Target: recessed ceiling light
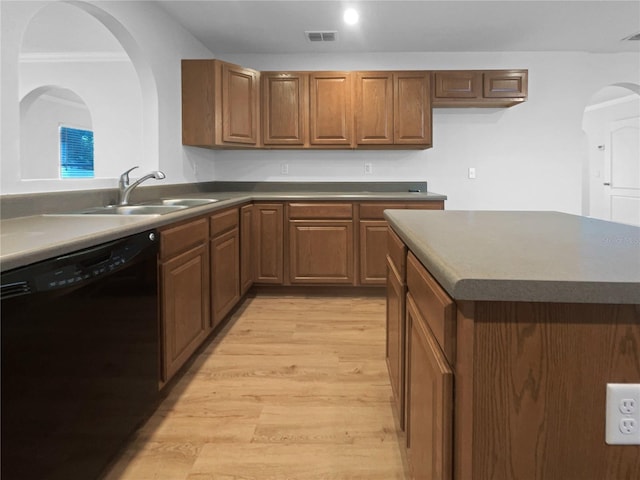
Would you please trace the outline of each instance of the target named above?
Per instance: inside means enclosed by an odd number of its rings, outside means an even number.
[[[343,17],[344,20],[346,24],[352,25],[356,24],[358,22],[359,16],[358,12],[354,9],[353,8],[349,8],[345,10]]]

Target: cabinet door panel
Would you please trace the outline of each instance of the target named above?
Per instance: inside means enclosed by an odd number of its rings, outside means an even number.
[[[316,221],[290,220],[289,225],[289,235],[290,251],[289,255],[290,277],[291,283],[345,283],[352,284],[354,279],[353,242],[353,221]]]
[[[386,260],[388,227],[386,221],[382,220],[360,220],[360,283],[368,285],[384,285],[386,277]]]
[[[399,72],[394,75],[394,121],[395,125],[394,138],[394,144],[431,145],[432,140],[431,131],[431,109],[429,72]]]
[[[255,282],[260,283],[279,284],[283,284],[283,231],[284,227],[283,220],[283,204],[255,204],[255,221],[254,236]]]
[[[506,71],[488,71],[484,73],[484,78],[483,82],[485,98],[526,98],[527,94],[527,82],[528,72],[523,70],[508,70]]]
[[[478,71],[443,71],[434,73],[434,90],[436,98],[478,98],[482,97],[482,73]]]
[[[161,281],[162,329],[163,345],[163,381],[168,381],[198,347],[206,337],[210,330],[209,323],[209,258],[207,245],[203,244],[160,265]]]
[[[350,145],[352,141],[353,122],[352,107],[352,78],[350,72],[319,72],[310,74],[310,143],[316,145]]]
[[[411,294],[407,294],[406,311],[406,417],[407,453],[413,476],[415,480],[437,479],[452,480],[453,373],[433,336],[420,315],[412,299]]]
[[[258,113],[257,109],[258,79],[257,72],[232,65],[223,63],[222,68],[222,141],[232,143],[257,144],[257,129]]]
[[[241,208],[240,221],[240,273],[241,295],[244,295],[252,285],[254,280],[253,263],[254,256],[253,253],[253,235],[254,209],[253,205],[246,205]]]
[[[215,62],[211,60],[181,60],[182,80],[182,145],[210,146],[215,144],[215,115],[214,111],[216,87],[215,76]]]
[[[393,74],[389,72],[358,72],[356,78],[356,144],[393,144]]]
[[[308,75],[301,73],[274,73],[262,73],[263,97],[263,144],[268,145],[303,145],[308,135],[307,105],[308,101]]]
[[[240,298],[240,280],[239,233],[237,228],[227,233],[211,240],[211,261],[212,283],[211,287],[212,295],[212,326],[214,327],[220,323],[228,312],[233,308]]]
[[[406,289],[394,268],[391,260],[387,259],[388,276],[387,280],[386,341],[386,359],[393,393],[401,429],[405,430],[404,405],[404,365],[405,359],[404,355],[405,333],[405,299]]]

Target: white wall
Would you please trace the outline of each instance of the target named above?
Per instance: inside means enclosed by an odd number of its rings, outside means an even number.
[[[596,54],[547,52],[469,53],[399,53],[320,55],[213,55],[187,32],[151,2],[105,2],[90,2],[91,10],[114,29],[130,33],[125,48],[136,66],[140,59],[146,68],[137,68],[138,77],[152,76],[156,104],[143,103],[144,154],[158,157],[158,165],[167,175],[167,183],[215,180],[358,180],[428,180],[430,190],[449,195],[448,209],[546,209],[581,213],[582,168],[587,159],[586,138],[581,128],[583,111],[591,95],[606,85],[623,82],[640,84],[640,57],[636,54]],[[529,68],[529,101],[509,109],[442,109],[434,111],[433,148],[423,151],[214,151],[182,146],[180,139],[180,58],[205,58],[214,56],[260,70],[379,69],[448,69]],[[21,34],[35,10],[26,14],[7,7],[11,2],[2,1],[0,5],[2,64],[0,152],[2,173],[2,194],[28,191],[19,178],[19,123],[17,65]],[[364,160],[373,162],[373,174],[364,176]],[[477,180],[467,179],[467,167],[477,168]],[[279,175],[282,162],[289,163],[289,176]],[[99,188],[99,183],[91,183],[89,188]],[[114,178],[109,185],[117,185]]]
[[[23,109],[21,120],[21,132],[29,132],[21,137],[21,175],[23,179],[43,179],[58,178],[60,172],[59,155],[60,151],[59,128],[62,125],[87,130],[92,130],[91,116],[85,104],[80,101],[76,102],[62,99],[45,94],[40,96],[27,108]]]
[[[128,59],[117,61],[77,61],[72,57],[61,61],[50,62],[46,61],[22,63],[20,67],[20,99],[42,85],[54,85],[69,89],[82,98],[91,114],[94,139],[95,178],[112,179],[133,165],[140,165],[142,170],[157,169],[157,159],[143,156],[142,97],[139,82],[132,64]],[[58,156],[48,155],[39,159],[37,163],[47,163],[50,171],[57,171]],[[30,168],[28,163],[34,159],[20,152],[22,172]],[[64,179],[49,184],[64,184]],[[56,178],[40,176],[26,178]],[[39,185],[46,185],[43,181]]]
[[[119,39],[132,61],[140,87],[141,100],[136,101],[123,95],[124,110],[118,110],[115,104],[104,105],[106,114],[118,111],[117,118],[109,120],[105,126],[94,125],[97,144],[100,137],[111,138],[102,145],[108,150],[104,154],[114,162],[124,161],[131,166],[140,164],[161,169],[167,174],[167,183],[180,183],[213,178],[213,165],[211,152],[190,151],[181,146],[181,123],[180,58],[211,58],[213,54],[152,2],[105,2],[74,2],[75,6],[98,18]],[[110,171],[104,174],[109,178],[59,181],[24,181],[20,173],[20,98],[26,91],[20,84],[20,57],[22,40],[31,19],[52,2],[16,2],[2,0],[0,4],[0,111],[0,193],[4,194],[114,187],[117,185],[117,175]],[[117,74],[108,63],[101,64],[96,62],[90,67],[107,81],[109,77]],[[127,135],[121,130],[129,122],[138,122],[137,135]],[[77,83],[85,82],[84,91],[91,87],[91,79],[80,73],[76,76]],[[124,135],[119,142],[111,139],[119,134]],[[128,159],[121,149],[132,152]],[[88,102],[91,95],[80,94]],[[79,86],[73,89],[78,93],[83,87]],[[29,87],[38,86],[34,80]],[[195,170],[203,177],[197,179]]]
[[[216,180],[294,180],[317,181],[341,179],[356,181],[427,180],[430,190],[448,195],[447,209],[538,209],[581,213],[582,169],[587,157],[586,139],[582,130],[583,111],[591,96],[602,87],[617,82],[640,83],[640,57],[636,54],[611,54],[503,52],[499,53],[382,53],[367,55],[218,55],[224,59],[261,70],[298,70],[342,69],[349,70],[388,69],[478,69],[525,68],[529,69],[529,97],[527,103],[507,109],[435,109],[433,117],[433,148],[421,151],[349,151],[311,152],[305,151],[221,152],[216,155]],[[364,160],[373,163],[373,175],[364,175]],[[289,163],[289,176],[280,175],[280,163]],[[468,167],[476,167],[477,179],[467,179]]]

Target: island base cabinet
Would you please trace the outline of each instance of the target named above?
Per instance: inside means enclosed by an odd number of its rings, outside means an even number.
[[[640,383],[640,305],[619,305],[522,302],[458,302],[455,412],[455,462],[456,480],[476,479],[507,480],[524,478],[534,480],[623,480],[640,478],[640,445],[606,445],[605,438],[607,383]]]
[[[453,383],[453,373],[429,328],[419,312],[409,293],[406,308],[406,359],[406,440],[407,454],[413,480],[452,480]]]
[[[404,413],[404,356],[405,334],[404,328],[405,324],[405,297],[406,289],[389,257],[387,257],[387,263],[388,273],[387,277],[386,346],[386,360],[397,414],[400,421],[401,430],[405,430]]]

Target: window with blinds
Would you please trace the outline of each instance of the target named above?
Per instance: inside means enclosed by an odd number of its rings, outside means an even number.
[[[80,129],[64,126],[60,126],[59,130],[60,134],[60,175],[62,179],[71,178],[94,178],[94,160],[93,131]]]

